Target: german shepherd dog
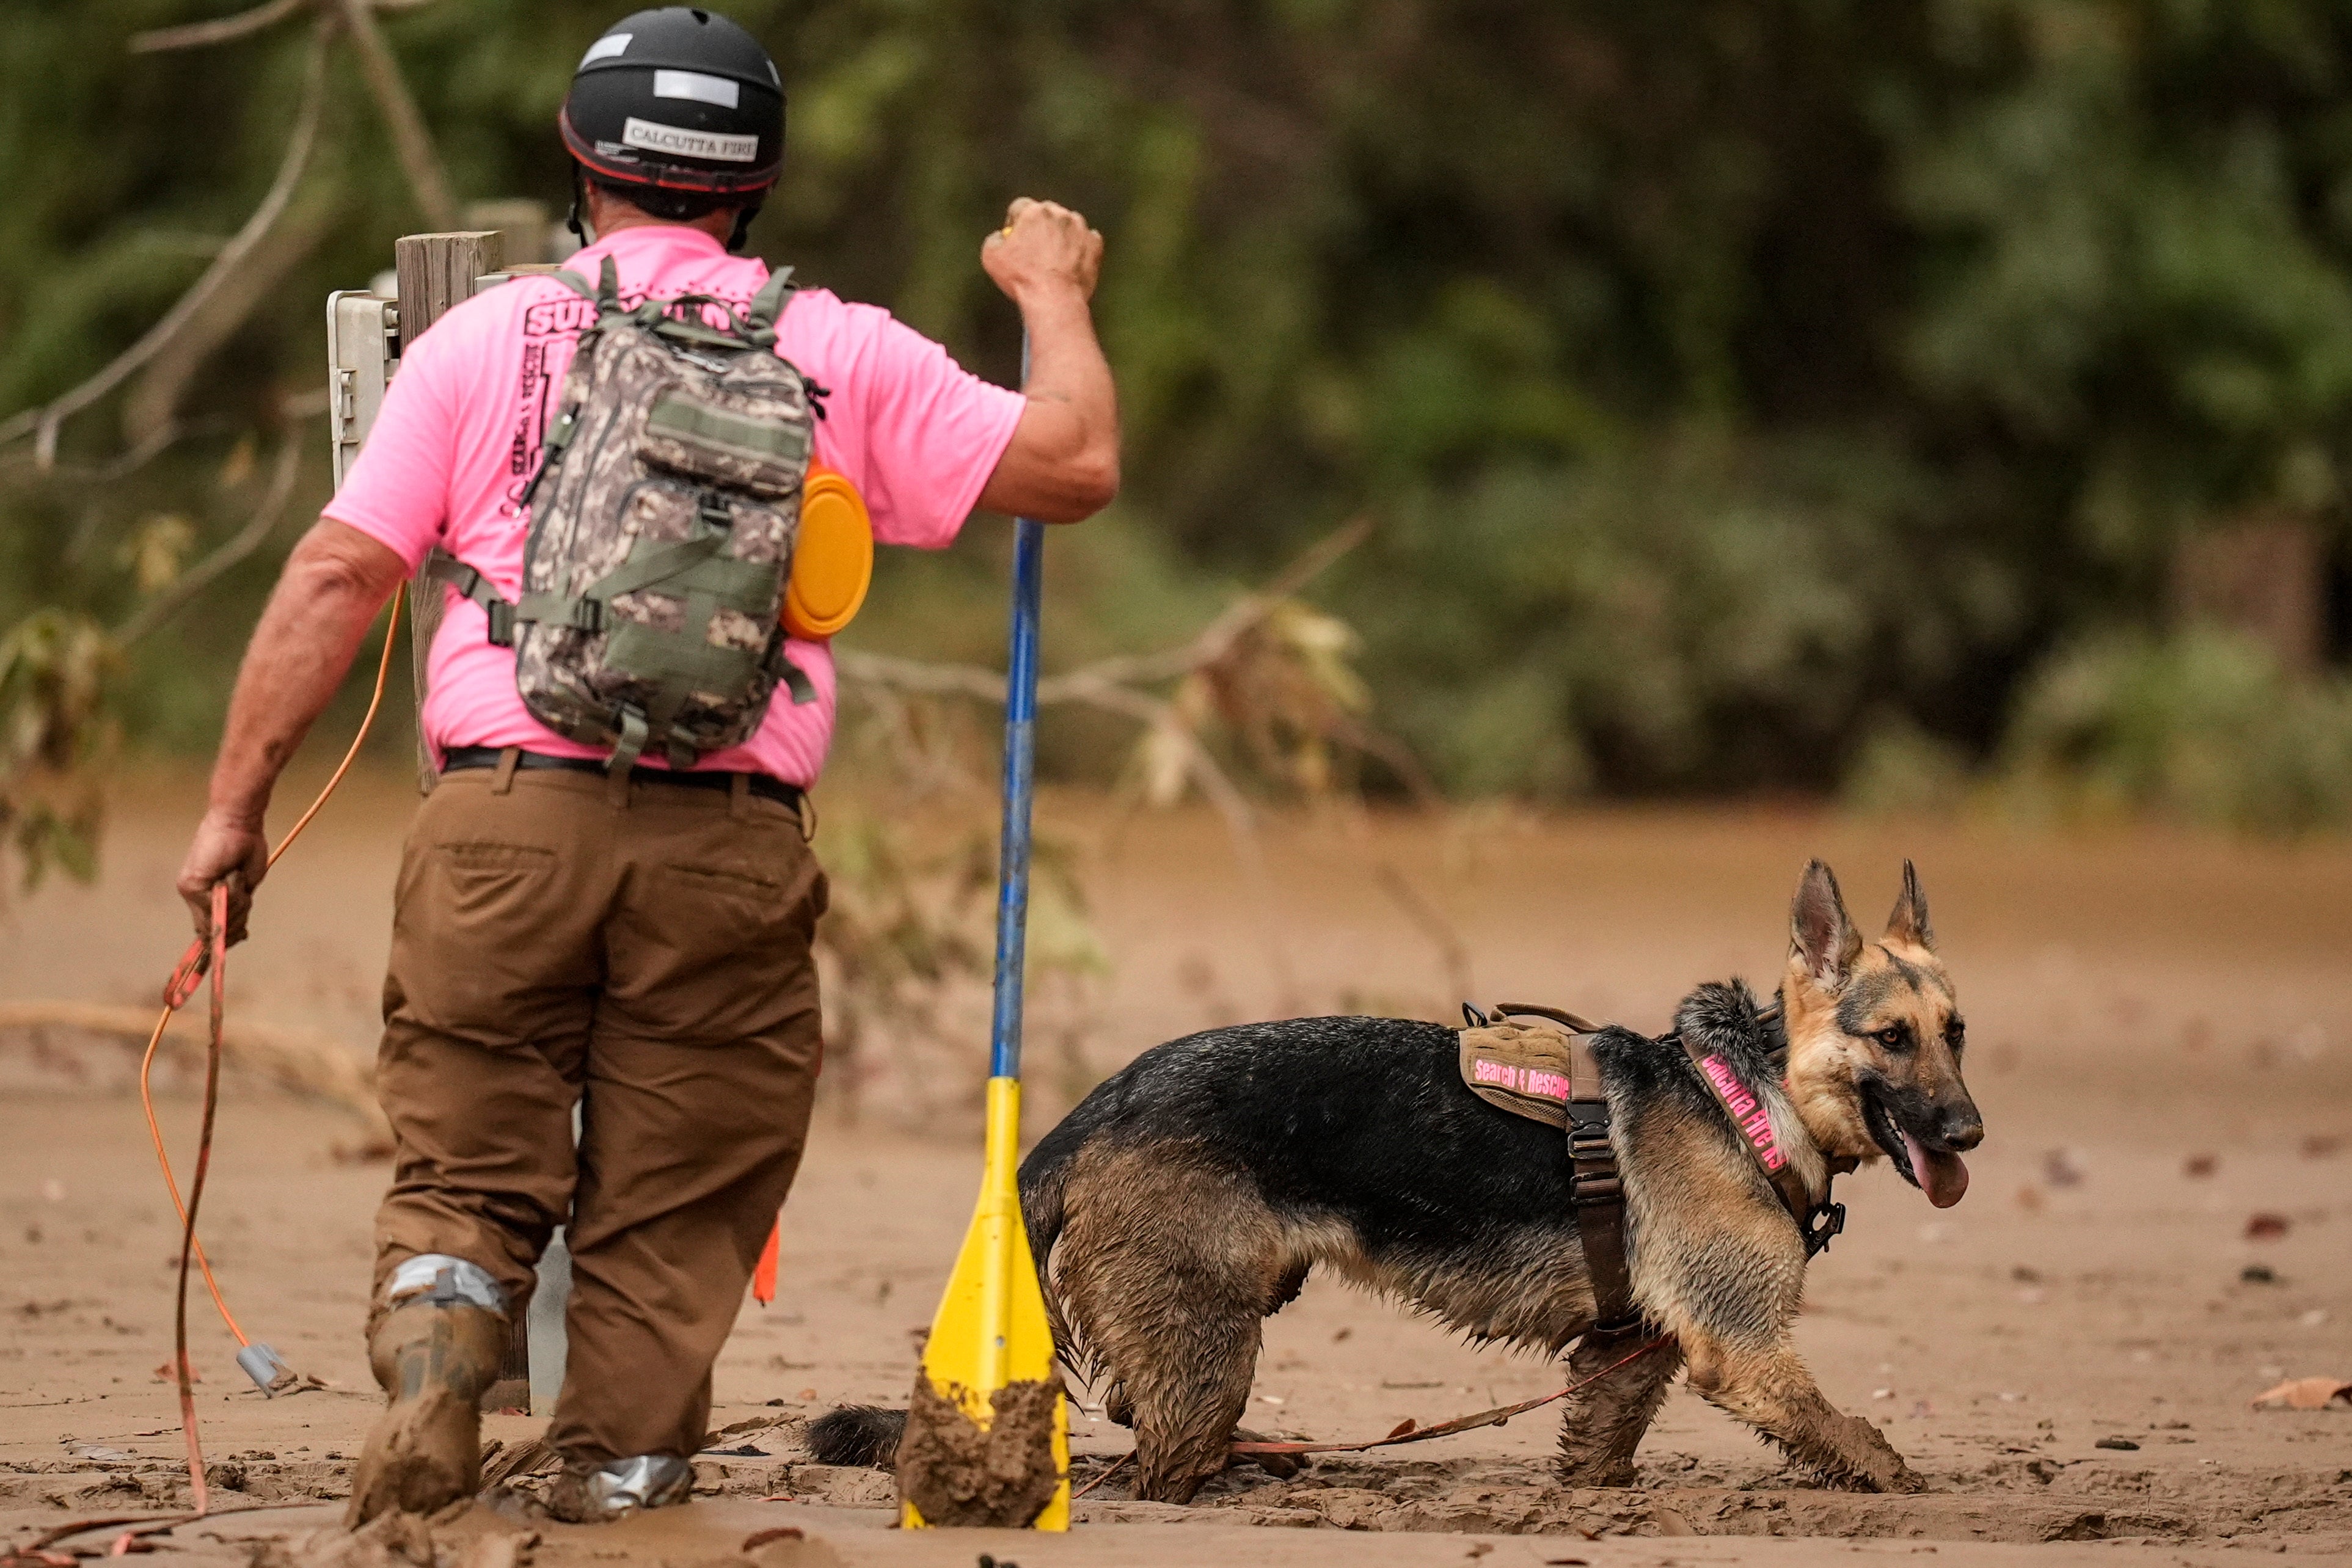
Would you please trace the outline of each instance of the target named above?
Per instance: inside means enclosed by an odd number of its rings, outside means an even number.
[[[1621,1358],[1627,1344],[1590,1340],[1595,1307],[1571,1207],[1566,1140],[1559,1130],[1488,1104],[1461,1083],[1456,1031],[1437,1023],[1326,1017],[1214,1030],[1156,1046],[1104,1082],[1039,1143],[1019,1171],[1024,1208],[1064,1362],[1105,1391],[1106,1414],[1135,1432],[1140,1498],[1183,1502],[1226,1464],[1260,1353],[1262,1320],[1295,1298],[1315,1266],[1404,1300],[1469,1337],[1556,1354],[1580,1339],[1570,1371],[1580,1381]],[[1635,1448],[1681,1366],[1702,1396],[1749,1424],[1825,1485],[1914,1491],[1923,1483],[1874,1427],[1829,1405],[1791,1343],[1808,1257],[1800,1230],[1681,1045],[1612,1028],[1594,1038],[1625,1197],[1632,1289],[1647,1324],[1673,1340],[1566,1401],[1558,1470],[1566,1485],[1629,1485]],[[1938,1207],[1958,1201],[1983,1124],[1960,1076],[1963,1025],[1912,866],[1881,939],[1866,943],[1849,918],[1831,868],[1816,860],[1800,880],[1777,1023],[1738,982],[1702,987],[1680,1006],[1676,1029],[1732,1065],[1817,1201],[1827,1190],[1829,1160],[1885,1158]],[[886,1460],[903,1416],[843,1410],[811,1430],[820,1458]]]

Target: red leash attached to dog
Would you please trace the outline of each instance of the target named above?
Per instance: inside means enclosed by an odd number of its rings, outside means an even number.
[[[1462,1416],[1427,1427],[1409,1427],[1381,1439],[1352,1443],[1324,1443],[1255,1441],[1232,1444],[1231,1452],[1237,1454],[1309,1454],[1361,1452],[1379,1448],[1419,1442],[1504,1423],[1510,1418],[1569,1396],[1671,1343],[1673,1335],[1659,1335],[1596,1373],[1554,1393],[1520,1403]]]
[[[1501,1424],[1517,1416],[1559,1400],[1593,1385],[1612,1374],[1673,1342],[1673,1335],[1659,1335],[1592,1375],[1554,1393],[1533,1399],[1455,1418],[1424,1428],[1412,1423],[1382,1438],[1352,1443],[1251,1441],[1232,1444],[1229,1451],[1235,1455],[1301,1455],[1363,1452],[1381,1448],[1423,1441]],[[1133,1459],[1134,1453],[1124,1455],[1073,1497],[1074,1501],[1094,1490]]]

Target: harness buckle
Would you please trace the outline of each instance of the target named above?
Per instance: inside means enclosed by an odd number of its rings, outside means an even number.
[[[1826,1250],[1832,1239],[1842,1233],[1845,1224],[1846,1207],[1841,1203],[1824,1202],[1811,1211],[1803,1228],[1807,1260]]]
[[[488,624],[488,640],[493,645],[510,647],[514,644],[516,619],[514,604],[500,600],[494,600],[484,607]]]

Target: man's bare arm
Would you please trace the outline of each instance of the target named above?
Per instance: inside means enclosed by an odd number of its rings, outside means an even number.
[[[982,267],[1021,309],[1030,345],[1030,366],[1024,390],[1028,406],[977,504],[983,509],[1058,523],[1078,521],[1102,509],[1116,496],[1119,482],[1118,425],[1114,382],[1095,332],[1088,304],[1100,267],[1104,241],[1078,214],[1054,204],[1024,199],[1013,204],[1005,227],[987,239],[982,249]]]
[[[248,646],[237,676],[221,747],[212,777],[209,801],[178,878],[177,888],[191,908],[198,937],[209,936],[211,887],[232,876],[229,940],[242,940],[252,892],[268,869],[264,818],[278,775],[341,683],[368,628],[407,570],[392,549],[350,526],[322,517],[292,551]]]

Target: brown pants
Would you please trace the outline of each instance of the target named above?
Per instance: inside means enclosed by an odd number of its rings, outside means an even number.
[[[421,807],[406,842],[397,891],[377,1090],[397,1139],[395,1176],[376,1219],[376,1299],[400,1260],[439,1252],[478,1262],[504,1287],[518,1332],[551,1228],[566,1223],[573,1272],[566,1378],[547,1440],[569,1459],[594,1464],[645,1454],[690,1455],[701,1446],[710,1403],[710,1373],[802,1154],[821,1048],[818,984],[810,946],[826,887],[792,808],[747,793],[637,784],[621,804],[596,776],[501,768],[446,776]],[[576,1161],[571,1116],[576,1101],[583,1114]]]

